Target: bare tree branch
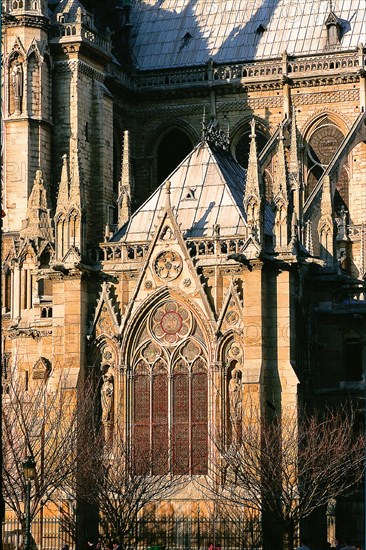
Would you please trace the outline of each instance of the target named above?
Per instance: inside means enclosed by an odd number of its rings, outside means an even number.
[[[216,453],[207,488],[221,501],[237,506],[244,506],[259,513],[269,512],[277,524],[281,527],[284,538],[284,548],[293,549],[294,535],[301,519],[307,517],[315,510],[333,499],[350,494],[357,489],[363,478],[365,463],[364,459],[365,435],[355,421],[355,411],[344,408],[336,410],[328,410],[322,415],[304,414],[299,422],[296,413],[288,411],[270,421],[264,423],[257,408],[252,407],[250,421],[242,422],[240,440],[235,438],[226,445],[222,445],[223,437],[218,437],[214,442]]]

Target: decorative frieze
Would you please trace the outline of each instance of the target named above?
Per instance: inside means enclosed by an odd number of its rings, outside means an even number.
[[[55,72],[62,73],[70,73],[78,72],[87,76],[97,81],[104,82],[106,75],[102,72],[94,68],[80,60],[76,59],[70,60],[58,61],[54,63],[54,68]]]
[[[302,105],[322,104],[331,103],[342,103],[354,101],[357,102],[359,101],[359,89],[350,89],[346,90],[341,90],[325,92],[315,93],[304,93],[292,96],[292,102],[295,107]]]

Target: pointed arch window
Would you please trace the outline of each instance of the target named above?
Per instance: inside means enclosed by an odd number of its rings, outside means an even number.
[[[305,180],[305,199],[309,196],[317,184],[341,143],[345,137],[339,127],[326,115],[318,124],[309,138],[306,147],[306,156],[305,160],[307,167],[307,174]],[[342,206],[348,210],[349,196],[349,172],[348,160],[343,165],[338,178],[334,198],[334,206],[336,213],[340,210]]]
[[[180,336],[178,341],[166,342],[156,329],[156,324],[160,313],[165,311],[167,303],[152,311],[141,329],[141,337],[144,341],[136,353],[137,360],[135,364],[133,379],[132,435],[135,457],[144,457],[146,465],[146,457],[150,457],[150,467],[151,473],[161,474],[170,471],[174,474],[203,475],[207,473],[208,451],[208,374],[205,353],[201,345],[195,338],[189,337],[185,340],[185,335]],[[177,305],[191,332],[198,331],[190,313],[182,305]]]

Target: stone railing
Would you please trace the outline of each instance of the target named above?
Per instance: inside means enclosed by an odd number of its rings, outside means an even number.
[[[55,25],[52,26],[50,33],[50,42],[53,43],[57,42],[62,43],[75,41],[77,40],[86,42],[103,51],[110,54],[111,50],[111,41],[108,37],[104,37],[98,33],[98,32],[82,23],[83,22],[59,22]]]
[[[172,71],[168,72],[155,72],[152,74],[138,73],[136,77],[136,83],[138,88],[165,87],[169,86],[176,87],[180,87],[185,85],[189,85],[206,83],[208,80],[208,74],[206,68],[198,68],[196,69],[192,69],[175,72]]]
[[[222,255],[226,256],[231,254],[235,254],[240,252],[246,240],[246,237],[237,238],[220,238],[198,239],[189,239],[185,242],[190,253],[191,257],[198,258],[208,257],[218,255]],[[123,264],[126,263],[134,263],[146,259],[149,251],[150,243],[141,243],[129,244],[122,242],[108,242],[100,245],[102,250],[102,256],[101,261],[111,263],[115,262]]]
[[[26,10],[27,11],[40,11],[42,8],[42,1],[40,0],[8,0],[6,4],[7,11],[15,12],[20,11],[22,12]]]
[[[113,243],[104,243],[100,245],[102,250],[104,257],[101,258],[102,262],[117,262],[126,263],[139,261],[145,259],[147,256],[150,244],[145,242],[145,243],[128,244],[119,242]]]
[[[235,254],[240,252],[247,238],[232,238],[228,239],[220,238],[216,239],[190,239],[186,241],[188,249],[192,257],[198,258],[203,257],[207,257],[217,255],[225,255]]]
[[[360,284],[358,287],[354,286],[350,286],[349,288],[343,288],[333,294],[333,299],[332,301],[334,306],[345,305],[361,305],[366,306],[366,289],[365,285]]]
[[[140,72],[136,73],[136,88],[159,88],[211,85],[238,81],[244,84],[263,80],[264,76],[267,80],[279,80],[286,76],[293,78],[323,75],[333,76],[335,72],[340,73],[355,73],[365,65],[364,50],[360,48],[351,52],[329,52],[325,54],[314,56],[304,56],[297,58],[290,58],[286,56],[269,61],[244,63],[236,63],[221,65],[210,63],[206,66],[181,70]]]
[[[332,71],[351,71],[356,70],[360,67],[359,52],[354,52],[350,54],[328,56],[324,58],[319,56],[310,58],[306,58],[288,62],[287,67],[287,74],[291,74],[293,77],[299,73],[305,74],[310,73],[319,73],[323,74]]]

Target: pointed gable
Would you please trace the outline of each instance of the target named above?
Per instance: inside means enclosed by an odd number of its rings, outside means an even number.
[[[120,314],[109,284],[105,282],[102,285],[102,289],[99,298],[91,328],[88,334],[92,334],[95,331],[96,336],[106,335],[110,337],[116,336],[118,335],[120,320]]]

